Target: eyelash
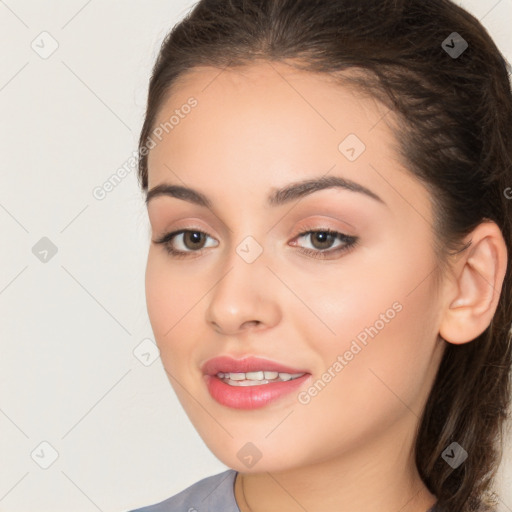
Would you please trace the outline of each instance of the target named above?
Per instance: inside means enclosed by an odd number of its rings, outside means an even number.
[[[318,259],[327,259],[327,255],[338,254],[342,254],[351,250],[360,242],[358,237],[349,235],[327,228],[318,229],[303,231],[294,238],[300,238],[307,235],[318,233],[325,233],[333,236],[343,242],[344,245],[335,249],[326,250],[302,248],[298,248],[300,252]],[[187,233],[199,233],[208,236],[208,234],[200,230],[192,229],[183,229],[165,234],[159,239],[153,242],[157,244],[162,244],[169,255],[174,258],[187,258],[192,253],[196,253],[201,254],[204,250],[204,248],[196,251],[192,250],[184,251],[177,250],[172,247],[171,243],[176,236]]]

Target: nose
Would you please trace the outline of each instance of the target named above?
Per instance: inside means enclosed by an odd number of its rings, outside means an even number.
[[[262,257],[251,263],[247,263],[236,252],[227,265],[227,269],[214,286],[210,294],[206,294],[209,300],[206,312],[206,319],[213,329],[219,333],[229,335],[240,334],[251,329],[260,330],[275,326],[280,320],[281,312],[278,302],[278,288],[280,283],[266,265]]]

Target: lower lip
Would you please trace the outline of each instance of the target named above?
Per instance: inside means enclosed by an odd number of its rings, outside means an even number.
[[[210,395],[219,403],[228,407],[238,409],[255,409],[263,407],[275,400],[298,389],[311,375],[307,373],[299,378],[290,380],[251,386],[231,386],[215,376],[209,375],[204,376]]]

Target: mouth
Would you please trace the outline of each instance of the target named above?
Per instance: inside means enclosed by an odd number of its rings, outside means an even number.
[[[248,372],[228,372],[230,373],[218,372],[216,375],[221,381],[231,386],[255,386],[268,384],[274,382],[284,382],[296,379],[306,374],[306,372],[291,374],[286,372],[268,371],[258,370],[260,371]]]
[[[205,382],[211,397],[224,406],[237,409],[253,409],[262,407],[290,393],[302,385],[312,374],[305,369],[295,368],[262,358],[250,356],[243,359],[237,359],[227,356],[212,358],[204,364],[202,368]]]

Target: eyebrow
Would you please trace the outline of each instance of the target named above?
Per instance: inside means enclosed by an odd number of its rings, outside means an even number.
[[[273,190],[271,194],[267,197],[267,204],[274,207],[282,205],[320,190],[331,188],[340,188],[365,195],[385,205],[387,204],[376,194],[367,188],[349,179],[333,176],[314,179],[308,179],[303,181],[292,183],[282,188]],[[177,198],[183,200],[208,208],[212,208],[212,202],[202,193],[189,187],[169,184],[164,183],[156,186],[149,190],[145,200],[146,206],[154,198],[160,196],[165,196]]]

